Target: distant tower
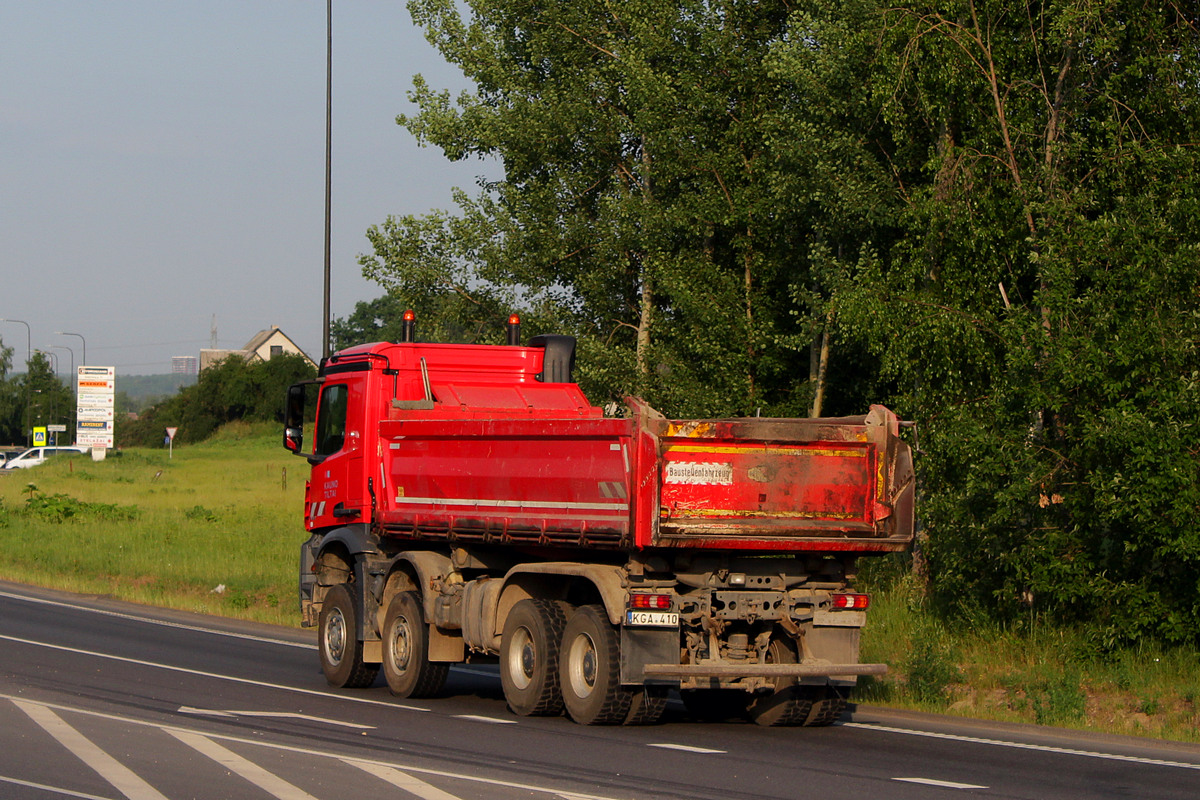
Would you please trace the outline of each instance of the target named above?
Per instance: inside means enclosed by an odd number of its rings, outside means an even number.
[[[218,337],[216,317],[215,313],[212,317],[210,332],[210,349],[218,349]]]

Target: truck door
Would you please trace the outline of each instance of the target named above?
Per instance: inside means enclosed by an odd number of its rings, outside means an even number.
[[[312,526],[319,527],[363,521],[366,513],[363,497],[362,402],[361,379],[344,382],[329,382],[322,387],[319,398],[314,439],[314,465],[309,490],[309,513]],[[360,413],[354,413],[356,407]]]

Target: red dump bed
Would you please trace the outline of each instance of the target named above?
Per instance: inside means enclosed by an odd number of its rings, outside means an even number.
[[[911,540],[913,487],[910,450],[899,438],[897,420],[889,410],[875,406],[866,417],[839,419],[788,419],[668,420],[633,398],[629,418],[607,418],[589,403],[574,383],[547,382],[552,366],[544,348],[381,343],[341,353],[326,370],[326,385],[347,380],[378,399],[362,424],[362,481],[369,479],[359,520],[376,522],[392,537],[610,548],[692,547],[749,550],[900,550]],[[310,527],[319,527],[320,517],[310,508]]]

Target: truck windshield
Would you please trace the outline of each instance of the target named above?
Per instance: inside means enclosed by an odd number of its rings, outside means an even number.
[[[337,452],[343,448],[347,411],[348,387],[343,384],[326,385],[321,393],[318,407],[315,444],[315,455],[329,455]]]

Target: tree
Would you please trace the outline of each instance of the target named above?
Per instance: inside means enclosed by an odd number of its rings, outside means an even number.
[[[491,320],[495,337],[508,310],[520,307],[531,329],[573,333],[581,337],[580,379],[595,398],[638,392],[673,414],[702,414],[806,409],[811,398],[807,347],[827,314],[800,313],[789,298],[814,283],[808,260],[810,226],[804,203],[780,202],[772,113],[781,85],[766,65],[771,45],[785,34],[788,16],[785,4],[640,1],[617,5],[591,0],[569,3],[534,0],[413,0],[409,8],[434,45],[478,86],[454,100],[417,77],[412,95],[421,110],[398,120],[424,143],[439,146],[450,159],[484,156],[500,161],[505,175],[473,196],[458,192],[459,213],[389,219],[369,232],[375,253],[363,260],[364,272],[414,307],[433,306],[442,329],[484,330]]]
[[[24,440],[23,426],[22,422],[24,405],[18,395],[16,382],[7,377],[12,365],[13,349],[4,345],[0,338],[0,442],[13,443]]]
[[[146,410],[137,421],[120,425],[117,432],[122,446],[154,446],[162,443],[165,427],[178,427],[177,442],[184,443],[203,441],[225,424],[234,421],[282,421],[284,398],[287,387],[296,382],[314,377],[314,370],[303,356],[285,353],[264,361],[249,361],[239,356],[231,356],[203,370],[194,385],[182,388],[175,396]]]
[[[776,49],[779,70],[793,82],[791,113],[797,124],[820,127],[846,156],[836,173],[848,186],[867,180],[891,212],[859,229],[854,262],[833,299],[843,335],[878,359],[880,377],[892,385],[891,402],[922,422],[924,510],[938,595],[1012,616],[1028,607],[1091,626],[1106,646],[1150,632],[1172,641],[1195,640],[1200,608],[1195,601],[1200,560],[1200,482],[1194,445],[1198,363],[1197,226],[1200,61],[1196,16],[1176,5],[1150,6],[1137,2],[1082,3],[912,2],[888,6],[865,0],[813,3],[795,16],[790,37]]]
[[[29,429],[55,424],[68,424],[74,416],[75,405],[73,392],[54,373],[50,360],[44,352],[34,352],[27,366],[27,372],[20,377],[17,395],[27,399],[28,404],[25,410],[24,421]]]

